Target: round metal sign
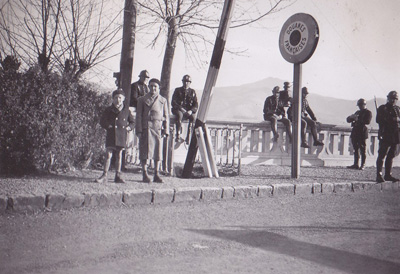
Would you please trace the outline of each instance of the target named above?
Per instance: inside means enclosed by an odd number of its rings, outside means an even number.
[[[282,55],[285,60],[291,63],[303,63],[307,61],[312,55],[317,47],[319,36],[319,30],[318,25],[316,21],[311,15],[302,13],[298,13],[290,17],[284,24],[280,33],[279,39],[279,43],[280,51]]]

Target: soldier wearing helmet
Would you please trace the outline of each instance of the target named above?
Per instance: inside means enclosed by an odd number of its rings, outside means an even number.
[[[389,181],[396,182],[400,180],[392,176],[391,172],[393,160],[395,156],[396,147],[400,142],[400,136],[399,138],[400,130],[399,126],[400,116],[400,108],[396,105],[398,98],[398,93],[395,91],[390,91],[387,96],[387,103],[379,107],[377,111],[376,121],[379,125],[379,147],[377,160],[376,164],[377,168],[377,177],[376,179],[377,183],[381,183],[385,181]],[[385,165],[385,177],[382,176],[383,161],[386,156]]]
[[[372,117],[371,111],[366,108],[366,99],[360,98],[357,102],[357,106],[360,108],[355,113],[347,117],[347,122],[351,123],[352,129],[350,137],[351,139],[354,152],[354,164],[347,168],[353,169],[357,169],[364,170],[365,166],[366,158],[366,140],[368,137],[368,129],[366,125],[370,124]],[[359,167],[358,162],[361,154],[361,163]]]
[[[176,88],[173,94],[171,103],[172,107],[172,112],[176,117],[176,142],[181,142],[184,140],[180,136],[182,129],[182,120],[189,120],[187,135],[185,140],[188,145],[189,140],[198,106],[198,103],[196,93],[194,89],[190,88],[191,81],[191,77],[188,75],[184,75],[182,79],[183,86]]]
[[[306,141],[306,136],[307,126],[309,126],[314,141],[313,144],[315,146],[323,146],[324,144],[323,142],[318,140],[317,125],[317,119],[310,106],[307,99],[307,95],[309,94],[307,87],[303,87],[301,90],[302,99],[301,110],[301,147],[306,148],[311,148]],[[290,106],[287,112],[288,116],[291,121],[293,120],[292,106]]]
[[[273,95],[266,98],[264,105],[263,111],[265,116],[263,116],[265,121],[270,121],[273,134],[273,139],[275,143],[279,139],[279,134],[277,131],[277,121],[282,122],[285,126],[288,140],[291,142],[292,138],[291,124],[290,119],[286,118],[284,106],[284,101],[280,100],[280,95],[279,86],[275,86],[272,91]]]
[[[149,93],[149,89],[147,85],[148,79],[150,78],[149,76],[149,72],[146,70],[142,70],[139,75],[138,74],[139,80],[136,82],[132,83],[131,88],[130,108],[131,107],[137,107],[138,98],[145,95],[145,94]]]

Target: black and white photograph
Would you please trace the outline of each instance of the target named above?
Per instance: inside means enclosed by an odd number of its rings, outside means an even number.
[[[0,0],[0,274],[45,274],[210,273],[214,274],[253,273],[400,274],[400,70],[400,2],[395,0],[14,0]]]

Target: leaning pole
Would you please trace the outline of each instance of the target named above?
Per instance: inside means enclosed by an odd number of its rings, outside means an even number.
[[[218,31],[209,68],[203,93],[200,104],[198,113],[194,127],[196,129],[200,127],[204,130],[207,113],[211,102],[213,92],[216,82],[223,55],[224,49],[233,11],[235,0],[225,0]],[[190,178],[191,176],[198,148],[198,144],[196,134],[192,134],[187,156],[182,174],[182,178]]]
[[[305,63],[313,54],[317,46],[319,38],[319,29],[316,20],[310,15],[302,13],[298,13],[290,17],[284,24],[280,33],[279,42],[279,46],[282,56],[286,61],[294,64],[293,91],[292,112],[293,110],[293,133],[292,150],[291,173],[291,178],[299,178],[301,161],[300,156],[300,140],[302,97],[301,91],[302,75],[302,63]]]

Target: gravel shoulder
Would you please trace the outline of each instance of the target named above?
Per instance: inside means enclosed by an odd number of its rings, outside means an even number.
[[[254,166],[246,165],[242,166],[240,175],[237,175],[237,168],[221,167],[219,169],[220,178],[210,178],[204,177],[200,166],[195,166],[193,178],[187,179],[169,176],[163,176],[164,184],[152,183],[148,184],[141,182],[141,171],[138,166],[128,165],[128,170],[122,174],[127,184],[116,184],[113,182],[114,176],[114,170],[109,172],[108,184],[98,184],[93,181],[102,174],[102,170],[91,170],[73,171],[65,173],[55,174],[48,174],[32,176],[27,176],[19,178],[0,177],[0,195],[29,194],[44,194],[55,193],[59,194],[74,193],[112,193],[140,189],[148,190],[155,189],[172,189],[188,187],[216,187],[250,185],[256,186],[286,183],[298,184],[309,183],[366,182],[374,183],[377,170],[373,167],[369,167],[362,171],[356,170],[350,170],[343,167],[301,167],[299,179],[291,179],[291,166]],[[400,168],[397,167],[392,170],[395,177],[400,177]]]

